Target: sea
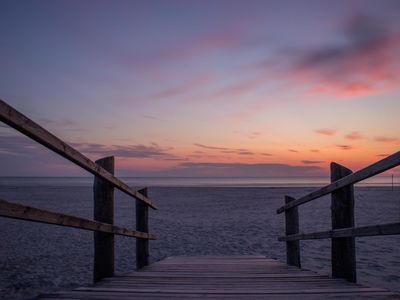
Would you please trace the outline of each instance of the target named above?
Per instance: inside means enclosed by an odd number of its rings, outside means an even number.
[[[329,184],[330,180],[329,177],[120,177],[121,180],[130,186],[137,187],[320,187]],[[91,186],[93,183],[93,177],[0,177],[0,186]],[[367,179],[356,184],[356,186],[364,186],[368,187],[377,186],[400,186],[400,175],[386,175],[382,176],[376,176]]]

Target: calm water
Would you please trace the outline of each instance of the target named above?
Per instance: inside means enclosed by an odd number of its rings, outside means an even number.
[[[204,186],[211,187],[316,187],[323,186],[329,183],[329,177],[281,177],[271,178],[267,177],[263,178],[257,177],[203,177],[201,178],[189,177],[120,177],[124,182],[131,186],[144,187],[142,186],[153,187],[200,187]],[[93,183],[93,177],[0,177],[0,186],[35,186],[39,185],[48,186],[91,186]],[[356,184],[360,186],[392,186],[392,177],[386,175],[384,176],[375,176]],[[393,184],[400,187],[400,176],[393,177]]]

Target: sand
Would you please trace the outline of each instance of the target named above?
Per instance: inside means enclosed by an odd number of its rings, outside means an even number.
[[[158,239],[150,244],[151,261],[156,261],[171,255],[195,255],[208,254],[221,255],[244,254],[259,254],[285,261],[285,244],[277,241],[277,237],[284,232],[283,216],[275,213],[276,209],[283,204],[284,195],[301,196],[316,188],[189,188],[162,188],[149,189],[150,197],[157,203],[159,210],[151,212],[150,224],[151,232],[156,234]],[[0,218],[0,299],[28,299],[40,293],[70,288],[92,283],[93,233],[86,231],[43,224]],[[358,238],[356,242],[359,283],[400,291],[400,236]],[[91,187],[28,186],[21,187],[5,186],[0,187],[0,199],[21,203],[60,212],[91,218],[93,209]],[[356,187],[356,222],[359,226],[400,221],[400,188],[380,187]],[[325,197],[300,207],[300,227],[303,232],[330,229],[330,197]],[[306,268],[324,273],[330,273],[330,240],[306,241],[301,242],[302,265]],[[135,238],[116,237],[116,272],[121,273],[131,272],[135,265]],[[134,201],[117,191],[116,196],[116,224],[133,228],[134,221]]]

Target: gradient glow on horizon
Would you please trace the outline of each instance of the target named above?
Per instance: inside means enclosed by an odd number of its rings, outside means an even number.
[[[130,176],[310,176],[327,174],[330,162],[335,161],[356,170],[400,150],[399,112],[400,108],[400,1],[388,1],[176,1],[0,1],[0,98],[69,143],[94,160],[104,156],[116,155],[117,175]],[[84,175],[83,171],[5,126],[0,125],[0,176],[65,176]]]

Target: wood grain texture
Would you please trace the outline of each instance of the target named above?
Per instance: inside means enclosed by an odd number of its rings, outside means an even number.
[[[135,231],[101,222],[73,216],[40,209],[20,204],[12,203],[0,199],[0,216],[5,217],[30,221],[50,224],[68,227],[78,228],[80,229],[108,233],[112,233],[118,235],[138,238],[155,239],[155,235],[147,233]]]
[[[78,288],[72,291],[58,292],[39,296],[39,299],[175,299],[291,299],[299,300],[312,299],[399,299],[400,295],[378,288],[372,288],[348,282],[342,279],[334,279],[324,275],[290,266],[278,261],[257,256],[253,257],[227,256],[198,256],[196,257],[170,257],[145,267],[140,271],[125,275],[107,278],[92,286]]]
[[[151,200],[139,193],[117,178],[75,149],[18,111],[0,99],[0,120],[10,126],[56,153],[79,166],[96,176],[100,177],[111,184],[116,188],[155,209],[156,207]]]
[[[331,193],[340,189],[346,186],[351,185],[393,168],[400,165],[400,151],[395,153],[367,167],[342,178],[341,179],[330,184],[315,191],[297,199],[279,208],[277,211],[278,214],[283,212],[288,209],[303,204]]]

